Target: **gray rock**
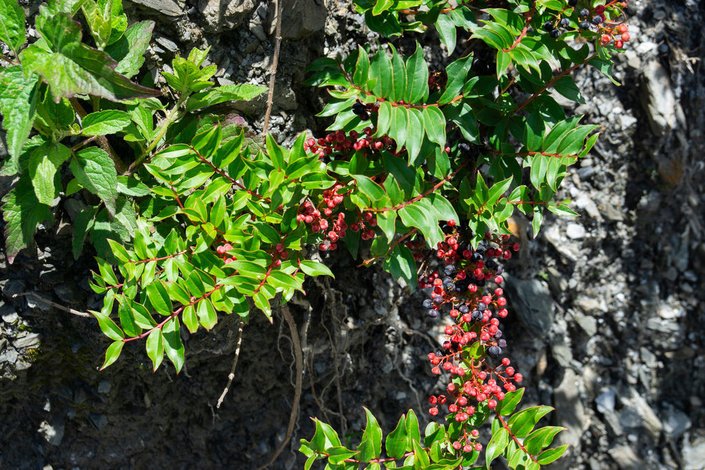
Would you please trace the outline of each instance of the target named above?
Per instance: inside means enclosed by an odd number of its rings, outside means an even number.
[[[567,225],[566,234],[569,238],[574,239],[581,239],[585,237],[586,233],[585,228],[581,225],[577,223],[572,222]]]
[[[586,412],[581,398],[579,393],[582,387],[582,379],[571,369],[566,369],[563,379],[559,386],[555,390],[555,403],[557,416],[560,423],[567,428],[566,431],[562,432],[559,436],[561,443],[568,444],[575,452],[579,452],[581,438],[583,434],[590,426],[590,419]]]
[[[680,125],[684,121],[683,112],[676,98],[667,72],[658,60],[651,60],[642,69],[643,76],[642,103],[645,107],[652,131],[658,136],[664,136],[669,132]]]
[[[705,437],[701,436],[695,437],[691,443],[688,435],[685,436],[683,444],[682,454],[684,470],[703,470],[703,462],[705,462]]]
[[[689,429],[691,428],[692,423],[689,417],[682,411],[670,405],[664,410],[665,416],[663,419],[663,429],[668,438],[675,441]]]
[[[205,19],[207,29],[212,32],[219,32],[231,30],[241,25],[245,20],[251,16],[256,6],[255,0],[201,0],[198,4],[199,8]]]
[[[618,445],[608,450],[608,452],[619,468],[627,470],[636,469],[640,470],[644,468],[644,464],[640,458],[636,454],[632,448],[626,445]]]
[[[12,325],[16,323],[19,319],[19,315],[13,310],[2,314],[2,320],[6,323],[10,325]]]
[[[622,397],[621,401],[623,408],[619,413],[619,420],[622,426],[627,430],[637,431],[641,430],[646,431],[649,436],[654,440],[658,439],[662,426],[661,421],[642,395],[631,389],[630,396]]]
[[[3,289],[3,295],[8,298],[11,298],[16,295],[24,292],[26,288],[26,284],[23,280],[15,279],[8,280]]]
[[[64,424],[60,422],[56,422],[52,424],[46,421],[42,421],[39,426],[37,432],[50,444],[54,446],[59,446],[63,440],[65,429]]]
[[[174,17],[180,16],[184,14],[184,8],[185,2],[182,0],[174,1],[176,0],[130,0],[130,1],[156,11],[164,15]]]
[[[531,333],[538,337],[545,337],[550,331],[554,317],[554,303],[548,287],[546,283],[537,279],[524,280],[508,276],[507,283],[507,290],[520,320],[525,324]]]
[[[108,394],[111,390],[111,386],[110,382],[106,380],[103,380],[99,382],[98,387],[98,393],[104,394]]]
[[[598,411],[604,415],[614,412],[616,403],[616,392],[613,387],[608,387],[601,392],[595,399],[596,406]]]
[[[37,348],[40,344],[40,339],[38,334],[34,333],[28,333],[17,338],[14,342],[14,347],[18,349]]]
[[[580,313],[575,313],[574,318],[580,327],[581,327],[588,337],[594,336],[597,332],[597,323],[596,319],[590,316],[584,315]]]
[[[324,0],[298,0],[295,2],[290,2],[283,7],[282,30],[282,38],[297,40],[304,38],[316,32],[323,30],[327,15],[327,10]]]

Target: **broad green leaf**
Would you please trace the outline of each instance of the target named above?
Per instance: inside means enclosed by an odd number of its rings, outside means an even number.
[[[398,211],[400,218],[406,227],[419,229],[425,238],[428,245],[435,247],[437,243],[444,239],[443,233],[440,228],[437,219],[429,211],[424,209],[418,202],[406,206]]]
[[[106,52],[114,59],[118,62],[115,71],[129,78],[137,75],[145,60],[145,54],[149,46],[154,26],[154,21],[141,21],[130,26],[125,32],[123,36],[106,48]]]
[[[167,290],[161,281],[157,281],[146,286],[145,291],[150,304],[158,313],[165,316],[170,316],[173,312],[173,306]]]
[[[107,209],[114,214],[116,207],[115,205],[117,197],[117,173],[113,161],[107,153],[98,147],[90,147],[82,150],[75,154],[75,158],[71,160],[70,167],[74,176],[83,187],[100,198],[105,204]]]
[[[5,248],[8,261],[11,265],[19,251],[27,247],[31,242],[38,225],[52,219],[52,213],[49,207],[38,202],[29,179],[21,177],[15,187],[7,193],[3,199],[2,213],[4,221]]]
[[[439,145],[443,149],[445,149],[446,141],[446,119],[441,110],[435,106],[428,106],[423,109],[423,119],[424,129],[429,140]]]
[[[429,94],[428,79],[429,76],[428,67],[423,55],[423,48],[417,43],[415,52],[412,56],[408,58],[406,65],[406,71],[407,75],[406,82],[406,92],[404,96],[404,102],[415,104],[426,100]]]
[[[391,100],[400,100],[404,99],[407,86],[406,84],[407,76],[406,66],[404,61],[393,46],[389,45],[392,50],[392,86],[392,93]]]
[[[538,455],[537,460],[540,465],[547,465],[554,462],[558,459],[564,454],[569,445],[565,444],[558,447],[550,449],[544,451]]]
[[[411,448],[411,444],[406,431],[406,419],[405,415],[402,415],[399,420],[397,425],[393,431],[386,436],[385,445],[387,455],[397,459],[401,458]]]
[[[522,410],[511,417],[508,423],[513,434],[517,437],[523,439],[532,431],[534,427],[542,417],[551,412],[553,408],[549,406],[535,406]]]
[[[302,260],[299,265],[300,269],[306,274],[313,277],[325,275],[326,276],[334,277],[332,271],[325,265],[319,262],[314,261],[310,260]]]
[[[521,400],[523,396],[525,389],[523,387],[511,392],[506,393],[504,398],[499,404],[496,412],[504,416],[511,415],[514,411]]]
[[[7,131],[6,140],[9,153],[11,157],[11,163],[5,163],[9,168],[3,168],[3,173],[12,174],[18,170],[18,161],[24,145],[32,128],[36,107],[37,95],[35,89],[39,76],[31,74],[27,77],[21,67],[16,66],[0,69],[0,112],[3,118],[3,128]],[[4,2],[12,2],[16,0],[0,0],[0,5]]]
[[[377,16],[383,12],[390,9],[394,5],[395,1],[393,0],[376,0],[373,8],[372,9],[372,15]]]
[[[0,0],[0,40],[10,47],[16,54],[26,41],[25,18],[24,11],[17,0]]]
[[[90,136],[114,134],[122,130],[131,124],[131,120],[130,116],[127,112],[116,110],[106,110],[88,114],[83,118],[82,123],[83,129],[82,134],[86,136]]]
[[[459,96],[462,90],[465,85],[467,76],[473,63],[473,54],[467,56],[459,59],[448,65],[447,70],[448,81],[444,91],[438,102],[439,105],[443,105],[451,102]]]
[[[524,441],[524,445],[531,455],[536,455],[543,449],[551,445],[556,435],[566,429],[558,426],[546,426],[531,432]]]
[[[485,452],[485,460],[487,468],[491,468],[491,462],[501,455],[508,444],[510,439],[509,433],[506,428],[501,427],[494,431],[490,440],[487,445]]]
[[[167,321],[162,328],[164,350],[167,356],[174,366],[178,374],[181,370],[185,360],[185,350],[180,335],[180,326],[178,317],[174,317]]]
[[[90,311],[98,322],[100,328],[104,335],[111,339],[115,341],[121,341],[125,337],[123,332],[108,315],[101,312],[94,311]]]
[[[54,144],[42,146],[33,151],[28,162],[28,172],[31,179],[35,194],[39,203],[52,207],[55,205],[55,200],[58,195],[57,181],[58,171],[61,166],[71,155],[71,150],[62,144]]]
[[[121,352],[124,345],[124,341],[118,340],[112,343],[107,349],[105,355],[105,359],[103,364],[99,370],[103,370],[115,362],[119,357]]]
[[[361,442],[357,449],[359,453],[359,459],[363,462],[368,462],[372,459],[380,457],[382,445],[382,431],[374,415],[366,408],[364,408],[366,416],[367,423],[363,433]]]
[[[267,91],[267,87],[251,84],[232,84],[218,87],[211,90],[200,92],[191,96],[187,102],[186,107],[189,111],[206,108],[217,104],[234,101],[250,101],[258,97]]]
[[[391,252],[384,261],[384,269],[390,273],[395,279],[402,279],[413,289],[417,282],[417,269],[413,254],[406,246],[398,245]]]
[[[50,51],[34,43],[20,53],[22,65],[28,71],[40,74],[49,85],[56,100],[62,97],[72,97],[76,95],[93,95],[116,101],[142,97],[159,96],[159,91],[142,86],[132,82],[126,77],[115,71],[117,64],[107,53],[89,47],[81,42],[80,27],[64,12],[51,15],[41,14],[37,20],[37,29],[50,46]],[[40,10],[44,12],[47,6],[42,6]]]
[[[100,49],[104,49],[110,38],[112,30],[112,1],[98,0],[84,0],[81,7],[91,34]]]
[[[384,98],[390,98],[393,89],[392,72],[392,66],[390,58],[385,51],[379,50],[373,57],[370,66],[368,85],[372,80],[374,83],[373,92],[376,96]]]
[[[415,162],[421,148],[424,136],[424,120],[421,110],[414,108],[409,108],[407,112],[406,147],[408,155],[408,160],[410,163]]]
[[[359,86],[365,87],[367,83],[370,63],[368,54],[366,50],[360,46],[358,46],[358,54],[353,75],[353,83]],[[353,98],[350,99],[354,102],[356,100]]]
[[[154,328],[148,336],[146,343],[146,352],[153,364],[153,371],[156,371],[162,363],[164,354],[164,343],[162,329],[158,328]]]
[[[455,51],[457,35],[456,26],[448,14],[440,14],[435,24],[436,29],[440,37],[442,43],[445,45],[449,56]]]
[[[197,312],[198,318],[201,325],[207,330],[212,329],[217,323],[217,315],[212,303],[209,299],[203,299],[198,303]]]

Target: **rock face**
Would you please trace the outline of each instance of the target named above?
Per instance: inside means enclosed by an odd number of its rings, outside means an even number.
[[[705,39],[698,25],[705,22],[703,2],[657,0],[629,3],[634,42],[614,67],[619,89],[593,69],[580,70],[575,80],[588,103],[573,110],[604,129],[599,144],[566,178],[558,197],[572,200],[579,217],[574,220],[548,218],[541,236],[527,245],[528,266],[509,265],[511,302],[506,331],[511,357],[525,376],[527,404],[542,402],[558,409],[546,419],[570,429],[560,438],[572,445],[569,455],[554,466],[567,469],[702,469],[705,461],[705,153]],[[74,262],[67,235],[47,229],[39,234],[39,248],[8,266],[0,254],[0,440],[0,468],[111,468],[149,464],[157,468],[252,468],[266,459],[277,446],[290,411],[292,358],[285,326],[256,317],[246,330],[234,384],[222,408],[213,407],[227,379],[235,344],[233,318],[224,318],[213,333],[187,337],[187,369],[179,377],[164,369],[153,375],[141,348],[126,348],[122,359],[103,374],[97,371],[107,344],[93,322],[51,308],[25,293],[34,292],[53,301],[83,309],[95,308],[100,302],[85,285],[92,263],[90,255]],[[376,413],[385,431],[392,429],[399,414],[409,408],[422,409],[425,396],[441,388],[422,357],[436,346],[432,335],[440,326],[417,309],[420,302],[379,271],[359,269],[341,253],[331,261],[337,280],[307,286],[308,297],[294,305],[307,365],[299,424],[292,442],[312,434],[311,416],[321,417],[351,436],[364,426],[363,403]],[[126,0],[132,19],[156,19],[155,42],[146,62],[153,68],[194,47],[211,47],[209,60],[218,65],[218,83],[268,83],[273,47],[274,2],[251,0]],[[282,53],[279,64],[271,129],[279,139],[287,139],[309,127],[320,132],[326,125],[312,116],[321,109],[311,89],[303,85],[305,67],[318,55],[346,53],[369,41],[348,1],[284,0]],[[248,121],[255,131],[260,127],[263,102],[248,108],[228,110],[233,120]],[[302,468],[301,457],[285,452],[275,469]],[[12,182],[0,177],[0,196]]]
[[[204,18],[206,29],[210,32],[216,32],[218,33],[231,30],[240,26],[245,20],[249,18],[257,5],[256,0],[201,0],[198,4],[199,9]]]

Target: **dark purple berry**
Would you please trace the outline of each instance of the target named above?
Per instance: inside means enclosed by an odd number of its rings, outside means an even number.
[[[583,17],[588,17],[590,13],[588,9],[585,8],[580,11],[580,16]]]
[[[602,23],[603,22],[603,18],[602,17],[598,15],[598,16],[593,17],[592,22],[593,24],[598,25]]]

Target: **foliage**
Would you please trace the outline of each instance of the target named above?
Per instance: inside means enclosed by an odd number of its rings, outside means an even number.
[[[115,363],[126,344],[142,340],[155,371],[167,358],[179,372],[186,358],[182,330],[213,329],[220,313],[237,314],[246,322],[255,307],[271,319],[273,303],[304,293],[305,278],[332,274],[319,255],[342,244],[366,266],[376,262],[411,288],[422,287],[430,297],[423,302],[430,316],[451,315],[443,350],[429,354],[433,374],[450,373],[446,393],[430,397],[429,415],[436,416],[443,405],[447,410],[446,424],[431,423],[421,438],[417,416],[410,410],[386,438],[372,413],[366,410],[367,424],[358,447],[348,449],[330,426],[316,420],[314,437],[300,446],[309,467],[317,460],[326,460],[329,468],[455,468],[475,465],[483,449],[486,467],[502,455],[511,468],[538,468],[559,458],[567,447],[549,448],[561,428],[536,425],[551,409],[542,405],[515,412],[524,390],[516,387],[523,379],[505,356],[500,322],[506,315],[501,262],[519,248],[510,238],[512,217],[528,216],[534,236],[540,229],[546,211],[574,216],[566,202],[554,200],[569,167],[590,152],[598,137],[597,127],[567,114],[556,99],[556,93],[574,102],[584,102],[571,73],[588,63],[610,77],[611,54],[630,39],[621,21],[623,2],[599,0],[526,0],[455,2],[440,0],[353,0],[371,29],[391,38],[435,29],[448,54],[430,65],[420,44],[408,52],[400,42],[360,49],[345,59],[324,58],[311,65],[311,85],[327,88],[331,98],[319,116],[332,119],[328,134],[317,138],[300,135],[290,147],[280,146],[271,136],[255,140],[212,107],[232,101],[256,99],[265,89],[252,85],[213,86],[214,65],[207,65],[207,52],[195,49],[186,58],[177,57],[161,75],[166,85],[159,91],[141,71],[153,26],[148,20],[129,25],[119,0],[52,1],[42,6],[34,24],[40,38],[27,45],[24,12],[15,0],[0,0],[0,39],[10,52],[0,73],[0,106],[10,154],[1,170],[16,181],[2,203],[8,261],[30,244],[38,227],[64,214],[72,215],[74,256],[90,241],[98,256],[91,288],[105,297],[100,311],[91,312],[110,341],[102,368]],[[483,447],[480,428],[491,419],[490,440]]]

